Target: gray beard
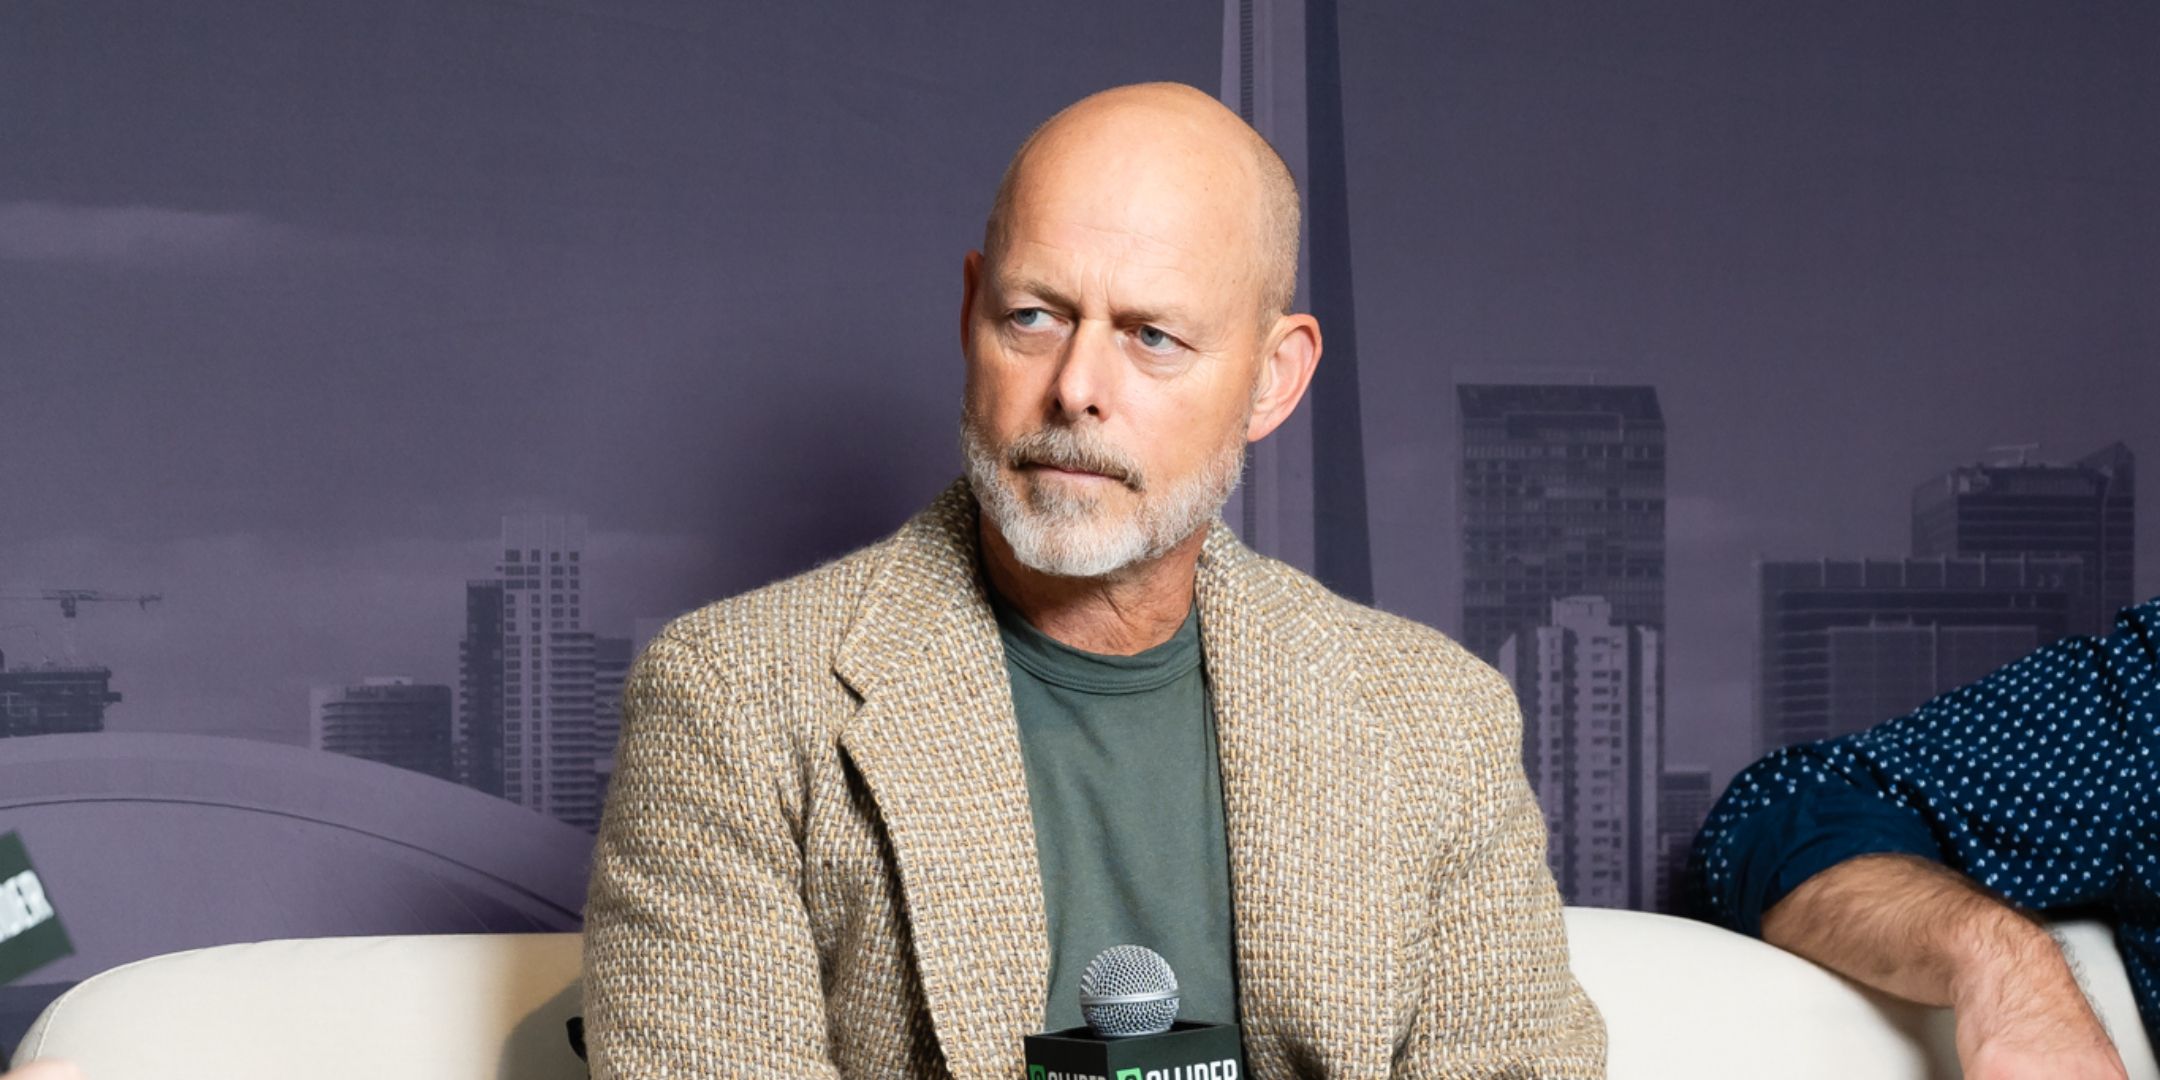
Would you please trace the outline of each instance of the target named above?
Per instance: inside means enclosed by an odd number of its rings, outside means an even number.
[[[1132,514],[1118,519],[1095,498],[1058,489],[1051,485],[1036,485],[1023,497],[1005,473],[1006,455],[991,447],[969,415],[963,417],[961,439],[969,481],[984,515],[1008,543],[1021,565],[1051,576],[1088,579],[1106,577],[1138,564],[1158,559],[1213,522],[1241,477],[1245,448],[1236,438],[1220,450],[1201,470],[1158,495],[1141,488],[1141,505]]]

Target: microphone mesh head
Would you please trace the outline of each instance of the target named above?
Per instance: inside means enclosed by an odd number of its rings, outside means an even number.
[[[1079,997],[1083,1018],[1099,1037],[1114,1037],[1157,1034],[1168,1030],[1176,1018],[1179,1001],[1178,985],[1172,968],[1160,955],[1140,945],[1119,945],[1103,951],[1085,968],[1080,980]]]

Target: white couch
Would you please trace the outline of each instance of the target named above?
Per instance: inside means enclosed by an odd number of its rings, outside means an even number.
[[[1572,968],[1608,1021],[1609,1075],[1617,1080],[1744,1078],[1767,1080],[1832,1077],[1841,1080],[1908,1080],[1958,1076],[1950,1014],[1946,1010],[1921,1008],[1861,987],[1782,950],[1699,922],[1630,912],[1568,908]],[[2127,975],[2107,927],[2090,922],[2060,924],[2056,929],[2121,1052],[2131,1080],[2160,1080],[2160,1071],[2136,1010]]]
[[[585,1075],[566,1042],[564,1020],[579,1011],[576,934],[305,939],[223,946],[152,958],[96,975],[54,1001],[26,1034],[14,1062],[61,1056],[77,1061],[93,1080],[571,1080]],[[1571,908],[1567,914],[1575,971],[1608,1020],[1614,1080],[1712,1080],[1834,1077],[1838,1080],[1905,1080],[1957,1076],[1946,1014],[1885,999],[1760,942],[1680,919],[1613,911]],[[2160,1080],[2120,962],[2104,927],[2070,923],[2063,934],[2121,1048],[2133,1080]]]

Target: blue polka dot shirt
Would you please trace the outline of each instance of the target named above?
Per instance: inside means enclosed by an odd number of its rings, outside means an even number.
[[[2111,635],[2057,641],[1978,681],[1862,733],[1780,749],[1738,774],[1696,838],[1689,866],[1689,890],[1699,915],[1759,938],[1763,912],[1814,874],[1859,854],[1906,853],[1943,861],[2021,907],[2066,916],[2091,915],[2111,920],[2147,1032],[2160,1042],[2160,756],[2160,597],[2122,612]]]

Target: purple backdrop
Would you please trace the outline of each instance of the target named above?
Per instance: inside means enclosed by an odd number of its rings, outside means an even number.
[[[527,636],[533,666],[592,673],[578,737],[548,736],[606,778],[612,648],[678,611],[813,565],[890,530],[955,474],[958,275],[1007,154],[1037,121],[1090,89],[1147,78],[1225,88],[1226,31],[1253,17],[1290,51],[1289,4],[724,5],[671,0],[163,5],[49,0],[0,7],[0,599],[0,715],[24,741],[95,716],[105,736],[196,734],[341,750],[504,793],[474,780],[473,727],[504,721],[473,700],[477,663],[512,697],[520,674],[473,652],[471,582],[508,580],[504,518],[575,517],[582,538],[529,550],[579,555],[584,577]],[[1341,149],[1355,308],[1373,585],[1379,605],[1461,633],[1469,505],[1461,384],[1649,386],[1662,425],[1658,515],[1662,761],[1715,788],[1763,747],[1756,679],[1765,602],[1758,561],[1908,556],[1915,485],[1982,461],[2068,462],[2115,442],[2151,461],[2160,373],[2160,8],[2125,0],[2063,11],[2038,4],[1615,7],[1591,3],[1382,3],[1340,12],[1341,124]],[[2134,508],[2135,597],[2160,592],[2160,526]],[[33,856],[75,839],[50,820],[27,834]],[[366,695],[354,689],[387,674],[424,689]]]

